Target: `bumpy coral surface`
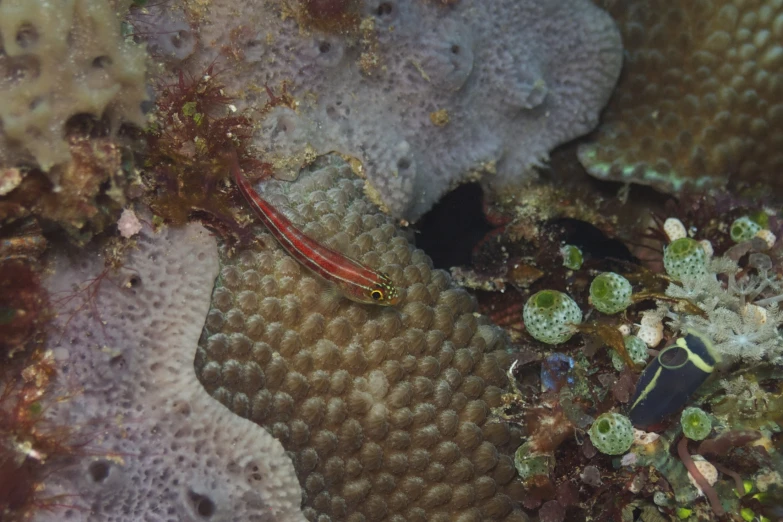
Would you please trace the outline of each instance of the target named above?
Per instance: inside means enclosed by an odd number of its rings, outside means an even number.
[[[520,442],[517,429],[490,415],[490,409],[499,406],[511,357],[502,331],[474,312],[476,303],[464,290],[452,287],[445,271],[433,270],[429,258],[397,233],[392,221],[361,195],[362,184],[342,162],[304,173],[295,184],[274,181],[263,184],[265,196],[310,235],[376,269],[384,270],[401,290],[402,302],[394,308],[354,303],[335,294],[327,284],[302,267],[265,232],[258,234],[257,245],[230,256],[228,249],[222,253],[221,269],[196,360],[197,374],[208,391],[237,414],[265,426],[291,454],[304,492],[304,513],[310,521],[357,521],[361,520],[432,521],[527,520],[517,502],[522,495],[511,456]]]
[[[669,192],[676,192],[684,186],[699,188],[724,185],[728,180],[764,181],[781,187],[780,171],[783,165],[783,3],[779,0],[734,0],[674,2],[667,0],[639,0],[629,1],[595,0],[614,16],[623,33],[626,61],[617,90],[603,115],[604,122],[595,141],[580,148],[580,159],[589,172],[596,177],[647,184]]]
[[[104,272],[102,260],[92,253],[74,261],[61,256],[47,284],[60,314],[48,337],[57,367],[59,387],[52,393],[65,399],[47,407],[47,419],[56,425],[70,426],[88,440],[81,455],[68,462],[52,461],[40,496],[51,498],[66,494],[58,504],[68,506],[37,513],[36,520],[76,520],[110,522],[149,520],[172,521],[303,520],[299,505],[302,496],[291,464],[279,443],[256,425],[234,415],[205,393],[193,370],[194,353],[209,306],[209,297],[218,269],[216,242],[202,226],[190,225],[179,230],[169,229],[157,234],[145,227],[138,239],[138,249],[131,249],[119,271]],[[91,284],[83,293],[73,294],[75,282]]]
[[[144,120],[140,104],[146,99],[145,82],[145,53],[141,48],[125,43],[120,34],[120,25],[111,2],[104,0],[72,0],[65,2],[51,2],[44,0],[4,0],[0,5],[0,165],[12,166],[22,164],[39,167],[46,172],[56,165],[69,163],[71,156],[65,130],[69,119],[74,116],[87,114],[99,118],[107,116],[114,125],[124,121],[143,125]]]
[[[200,21],[200,42],[209,42],[192,61],[193,73],[199,74],[217,58],[222,80],[244,99],[239,105],[262,111],[268,99],[266,85],[278,96],[284,83],[297,102],[294,108],[279,105],[266,113],[256,143],[279,173],[294,173],[317,153],[336,151],[358,158],[369,181],[368,190],[397,217],[416,219],[455,184],[491,173],[486,179],[499,185],[531,175],[532,168],[545,162],[552,147],[592,130],[617,78],[621,64],[621,44],[618,32],[609,16],[586,0],[560,0],[543,3],[533,0],[463,0],[452,5],[418,0],[370,0],[356,2],[293,2],[254,3],[234,0],[213,0]],[[339,30],[331,29],[332,9],[349,11],[335,14]]]

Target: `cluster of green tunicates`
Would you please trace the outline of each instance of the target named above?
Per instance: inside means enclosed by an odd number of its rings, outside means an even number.
[[[542,290],[531,296],[526,303],[523,310],[523,317],[526,329],[535,339],[548,344],[556,344],[566,342],[576,331],[573,325],[581,323],[582,313],[578,305],[565,293],[553,290]]]
[[[763,228],[760,225],[746,216],[744,216],[735,220],[730,227],[730,237],[736,242],[740,242],[750,240]]]
[[[632,287],[629,281],[621,275],[613,272],[606,272],[597,276],[592,282],[589,290],[591,301],[594,307],[601,312],[608,314],[613,314],[625,310],[632,302]]]
[[[635,335],[624,336],[624,345],[629,354],[632,361],[637,365],[645,365],[649,356],[648,348],[645,342]],[[612,350],[612,364],[617,371],[621,371],[626,366],[622,358],[616,351]]]
[[[691,407],[684,409],[681,415],[681,422],[683,433],[688,439],[695,440],[703,440],[709,435],[712,429],[712,421],[708,414],[698,407]]]
[[[667,274],[678,280],[695,278],[706,273],[707,269],[708,256],[703,247],[699,242],[691,238],[684,237],[674,241],[664,249],[663,263]]]
[[[564,245],[561,249],[561,254],[563,257],[563,265],[567,268],[574,270],[580,269],[583,263],[583,255],[580,249],[573,245]]]
[[[616,413],[604,413],[597,418],[591,427],[589,431],[590,440],[595,448],[602,453],[610,455],[617,455],[622,454],[629,450],[633,443],[634,437],[633,427],[630,420],[626,416]]]

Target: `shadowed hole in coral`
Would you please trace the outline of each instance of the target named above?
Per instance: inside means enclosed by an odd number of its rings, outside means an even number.
[[[459,54],[461,51],[460,45],[454,44],[451,47],[451,52],[454,54]]]
[[[188,495],[191,502],[192,502],[196,512],[202,517],[206,519],[212,517],[216,511],[215,503],[208,497],[197,493],[192,490],[189,490]]]
[[[112,64],[112,59],[108,56],[103,55],[95,58],[92,62],[92,67],[102,69],[109,68]]]
[[[483,191],[478,183],[468,183],[460,186],[442,198],[416,225],[417,232],[415,243],[431,257],[436,268],[447,269],[454,266],[466,266],[472,264],[472,253],[474,248],[493,228],[485,218],[482,207]]]
[[[407,158],[402,158],[398,160],[397,165],[398,169],[403,170],[408,169],[411,165],[411,161]]]
[[[122,355],[118,355],[113,357],[109,360],[109,363],[112,368],[119,369],[124,369],[126,365],[126,361]]]
[[[39,35],[37,31],[33,25],[29,23],[23,23],[16,33],[16,43],[23,49],[30,49],[37,43]]]
[[[331,49],[331,45],[329,42],[323,41],[321,42],[320,42],[318,47],[319,51],[323,54],[328,53]]]
[[[382,2],[375,11],[378,16],[386,16],[391,15],[394,9],[392,3],[388,2]]]
[[[542,235],[552,232],[562,243],[574,245],[581,249],[585,258],[604,259],[615,259],[638,264],[638,259],[633,256],[625,244],[616,239],[610,238],[595,226],[587,222],[571,218],[557,218],[549,221],[545,224]]]
[[[170,40],[173,47],[178,49],[191,42],[193,38],[193,35],[191,31],[184,30],[180,30],[173,34]]]
[[[128,286],[131,288],[135,288],[140,287],[142,283],[141,278],[137,275],[132,275],[128,280]]]
[[[108,117],[100,119],[91,114],[85,113],[79,113],[72,116],[66,121],[64,133],[65,137],[77,136],[94,137],[99,137],[108,136],[111,131],[111,125]]]
[[[104,460],[100,460],[93,462],[89,465],[88,470],[89,475],[92,481],[98,483],[104,482],[108,478],[110,471],[111,467],[110,463]]]

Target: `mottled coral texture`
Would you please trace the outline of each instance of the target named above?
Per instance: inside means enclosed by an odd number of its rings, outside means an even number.
[[[366,0],[362,2],[334,2],[355,10],[355,24],[339,31],[325,32],[299,9],[304,2],[248,2],[244,0],[212,0],[200,20],[200,42],[207,42],[188,63],[198,75],[214,61],[228,89],[243,98],[236,105],[260,111],[268,101],[266,85],[279,95],[284,82],[297,102],[295,109],[279,106],[262,114],[256,144],[279,173],[294,172],[315,153],[337,151],[360,159],[372,193],[397,217],[416,219],[457,183],[480,178],[499,186],[531,177],[534,167],[545,162],[552,147],[592,130],[618,76],[622,60],[620,36],[610,17],[587,0],[463,0],[452,5],[419,0]]]
[[[728,181],[762,181],[782,188],[783,150],[783,0],[696,0],[684,2],[666,0],[596,1],[614,16],[621,28],[626,54],[625,65],[616,91],[603,115],[603,122],[595,141],[580,148],[580,159],[590,173],[597,177],[651,185],[668,192],[678,192],[682,187],[699,188],[721,186]]]
[[[196,360],[197,374],[209,392],[236,413],[267,428],[291,454],[304,492],[304,514],[311,521],[424,521],[461,522],[487,520],[526,521],[517,502],[523,494],[510,456],[521,440],[517,429],[490,415],[507,384],[505,370],[510,364],[510,347],[502,331],[474,312],[477,304],[465,290],[453,287],[446,272],[433,269],[429,258],[402,238],[390,219],[362,196],[362,183],[343,162],[304,174],[297,183],[271,182],[264,184],[266,196],[309,234],[375,268],[385,270],[402,291],[403,301],[395,308],[356,304],[329,291],[329,286],[290,258],[262,228],[256,246],[231,255],[222,251],[220,272]]]
[[[270,521],[292,522],[304,519],[300,510],[301,492],[292,466],[279,443],[256,425],[234,415],[205,393],[193,370],[194,356],[218,268],[216,240],[200,225],[154,233],[146,225],[118,271],[104,272],[102,259],[95,250],[71,259],[60,253],[46,284],[60,313],[49,332],[49,344],[57,363],[57,387],[50,396],[65,398],[45,407],[47,421],[73,429],[75,440],[87,440],[72,459],[48,461],[40,498],[56,499],[57,508],[37,512],[33,520],[106,522],[169,521]],[[74,295],[74,286],[91,284],[85,291]]]
[[[86,114],[99,118],[106,116],[115,128],[124,121],[140,124],[145,123],[140,104],[146,99],[145,72],[146,54],[142,48],[126,43],[121,37],[119,20],[116,15],[113,3],[106,0],[72,0],[57,2],[42,0],[3,0],[0,4],[0,166],[27,165],[50,171],[52,167],[70,162],[71,155],[65,129],[70,118]],[[56,169],[50,176],[56,185],[59,179]]]

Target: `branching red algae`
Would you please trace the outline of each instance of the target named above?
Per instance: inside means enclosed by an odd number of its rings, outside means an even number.
[[[148,151],[145,159],[143,178],[149,189],[148,202],[155,213],[171,223],[184,224],[195,210],[212,215],[223,222],[233,222],[233,188],[228,181],[229,176],[224,152],[235,148],[240,166],[244,172],[269,173],[268,166],[255,159],[248,149],[252,131],[252,122],[246,117],[237,113],[212,67],[211,65],[199,78],[188,77],[180,71],[178,82],[162,87],[153,122],[147,132]]]

